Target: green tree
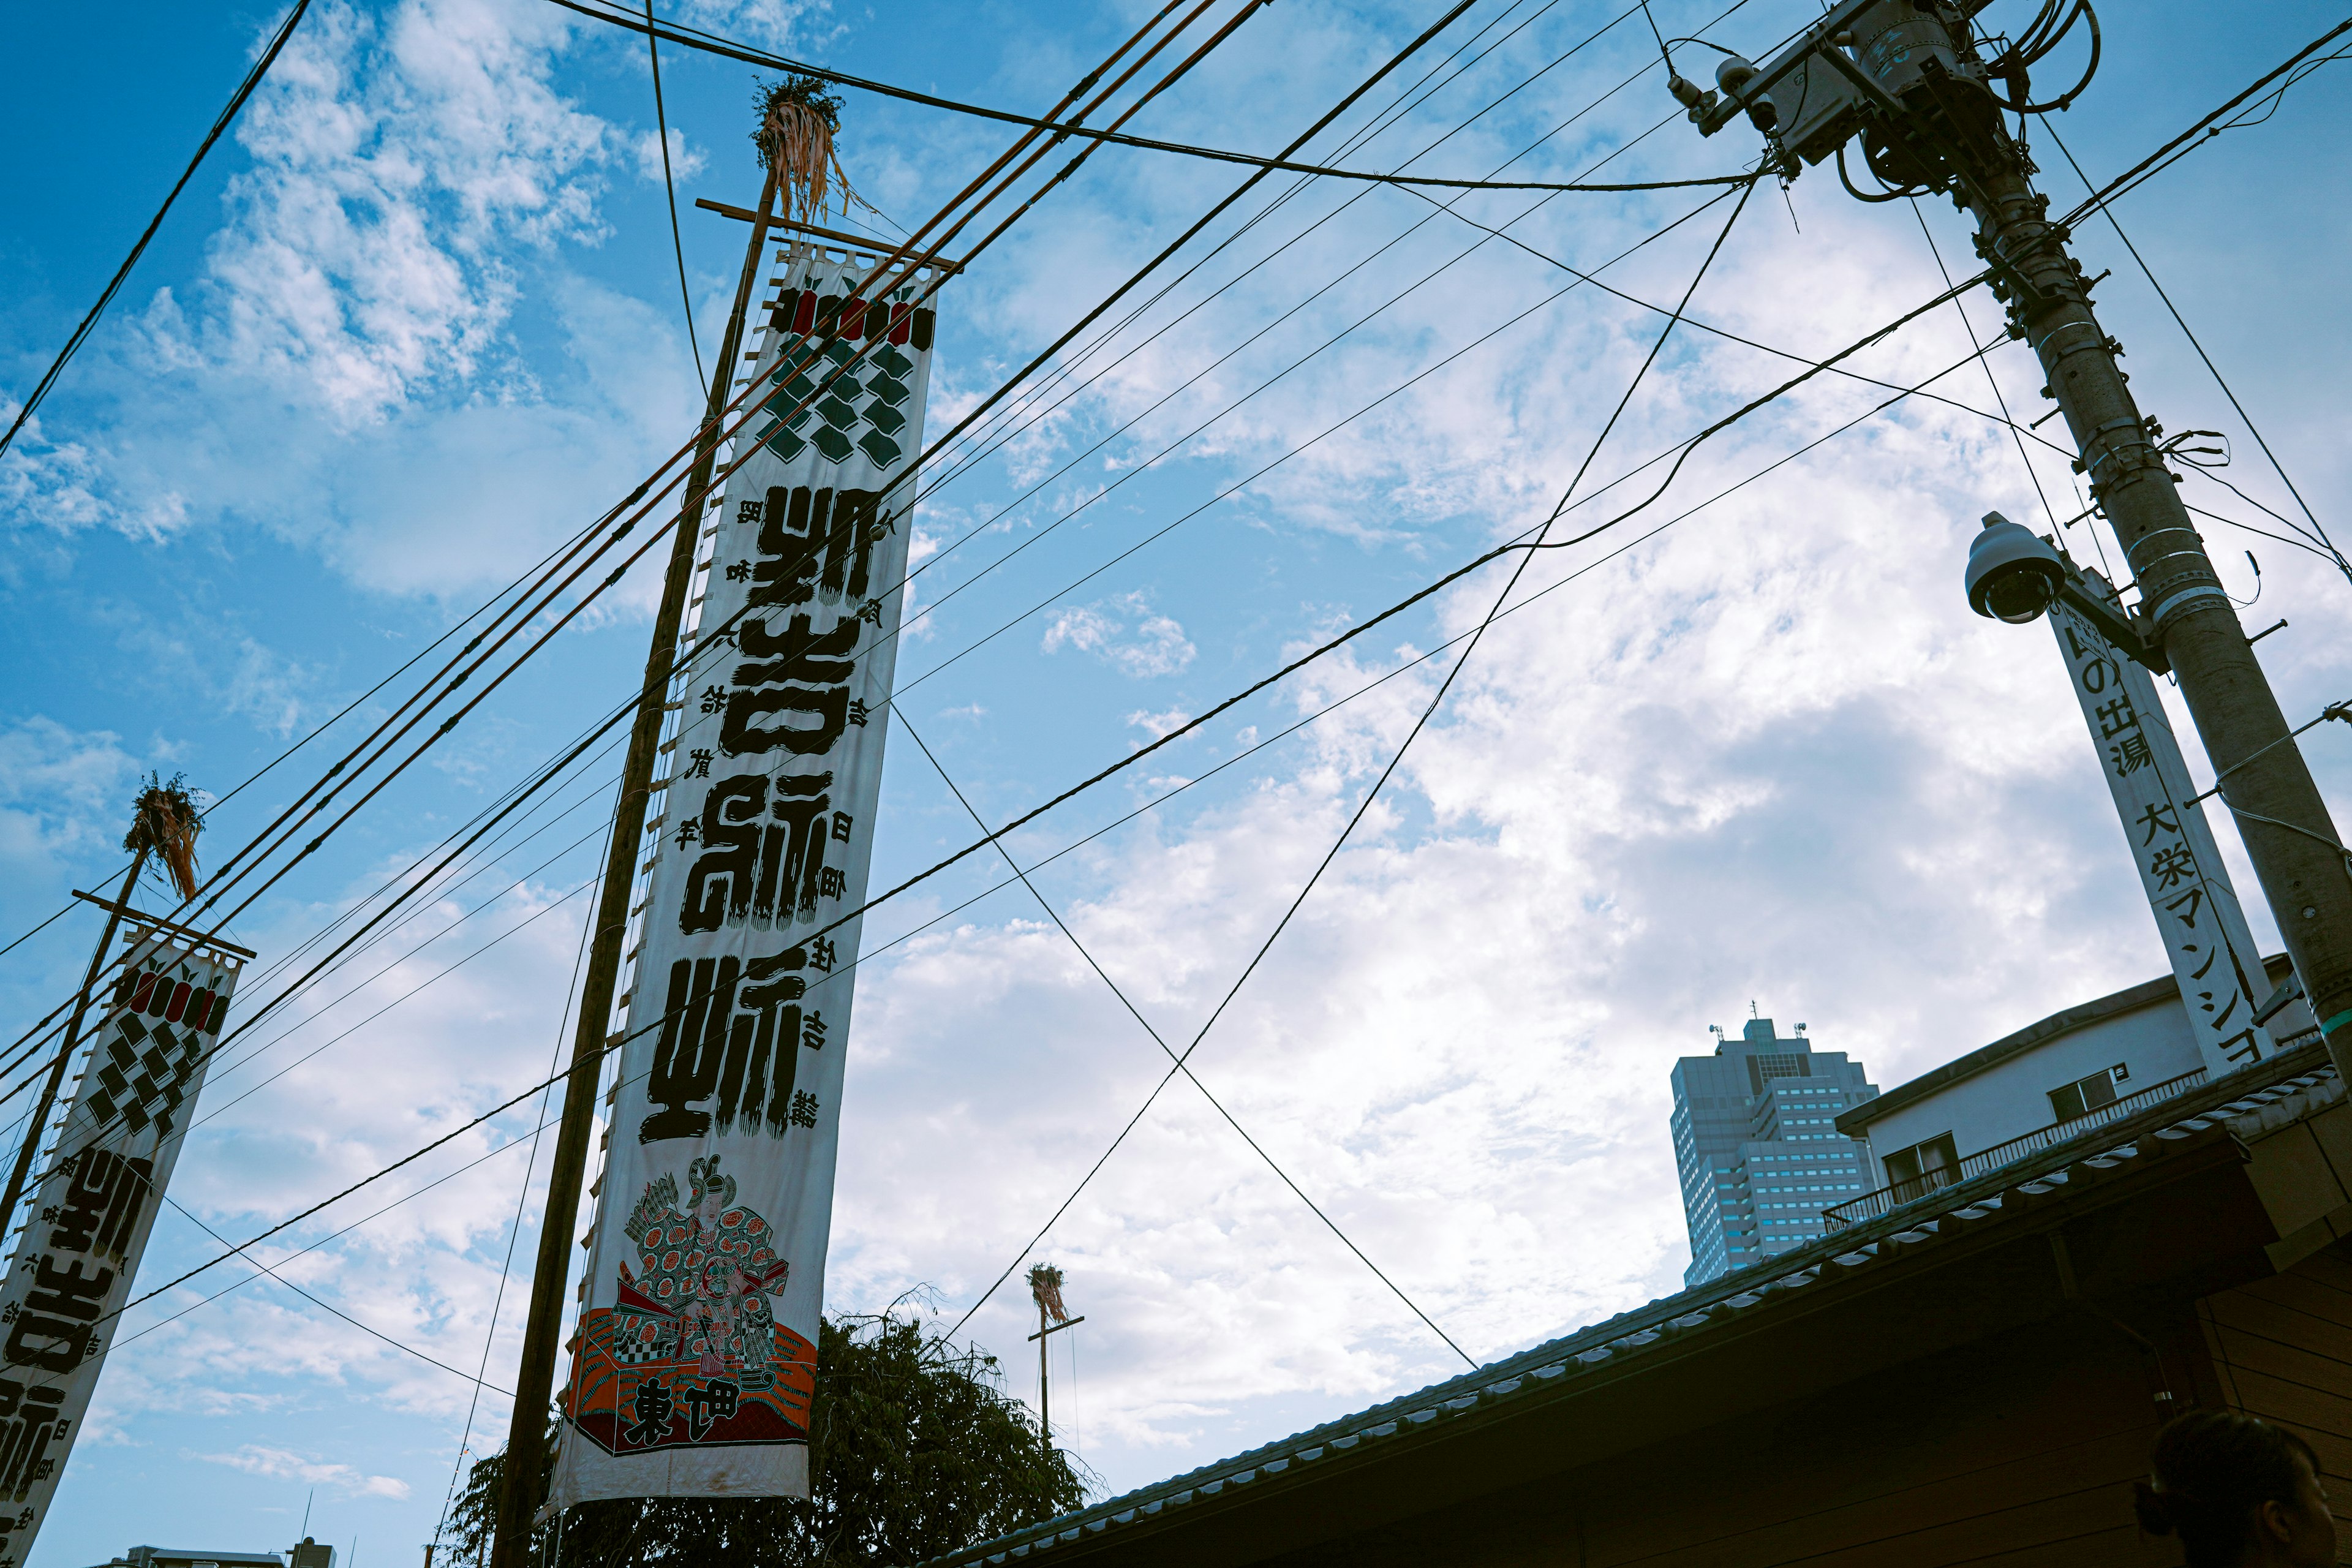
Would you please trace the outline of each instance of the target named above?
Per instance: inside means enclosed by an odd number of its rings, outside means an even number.
[[[1005,1394],[993,1358],[953,1347],[913,1319],[888,1314],[826,1319],[821,1325],[811,1423],[813,1496],[809,1500],[625,1500],[586,1504],[572,1510],[561,1525],[560,1560],[551,1556],[560,1533],[553,1523],[541,1527],[533,1561],[559,1568],[620,1568],[621,1563],[735,1568],[902,1568],[1072,1510],[1084,1501],[1085,1485],[1065,1454],[1046,1455],[1026,1407]],[[478,1563],[486,1562],[507,1461],[503,1449],[475,1463],[451,1516],[451,1554]],[[553,1473],[552,1424],[541,1466],[541,1496]]]

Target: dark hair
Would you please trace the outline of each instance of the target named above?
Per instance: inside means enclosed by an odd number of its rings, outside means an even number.
[[[2190,1411],[2167,1424],[2159,1432],[2150,1451],[2151,1479],[2135,1482],[2135,1509],[2141,1528],[2155,1536],[2177,1535],[2182,1542],[2187,1568],[2224,1568],[2237,1561],[2252,1536],[2254,1510],[2264,1501],[2294,1502],[2299,1491],[2298,1458],[2316,1475],[2319,1460],[2309,1444],[2297,1435],[2252,1416],[2224,1410]]]

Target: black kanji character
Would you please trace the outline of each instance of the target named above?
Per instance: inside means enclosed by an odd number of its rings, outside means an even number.
[[[871,711],[869,705],[863,699],[853,699],[850,703],[847,713],[848,723],[861,728],[866,726]]]
[[[819,1103],[814,1093],[803,1090],[795,1093],[791,1107],[791,1121],[795,1125],[814,1129],[817,1124]]]
[[[2221,1042],[2220,1047],[2228,1060],[2242,1062],[2251,1062],[2259,1057],[2259,1047],[2255,1039],[2255,1032],[2251,1026],[2231,1038]]]
[[[733,1417],[740,1408],[737,1384],[722,1379],[713,1379],[705,1387],[688,1391],[685,1397],[688,1414],[689,1439],[698,1442],[703,1439],[715,1421]]]
[[[2168,804],[2158,803],[2147,805],[2135,825],[2143,826],[2147,830],[2143,841],[2143,847],[2150,846],[2158,831],[2178,835],[2180,831],[2176,816],[2176,808]]]
[[[699,823],[698,819],[690,817],[682,822],[676,837],[677,843],[682,850],[700,841],[699,833]]]
[[[826,867],[821,870],[820,886],[821,896],[831,899],[838,899],[844,896],[845,889],[845,877],[839,868]]]
[[[803,1022],[803,1045],[809,1049],[822,1049],[825,1042],[826,1026],[820,1013],[811,1009],[805,1016]]]
[[[2112,740],[2126,730],[2137,728],[2139,722],[2127,696],[2120,696],[2109,703],[2097,707],[2095,710],[2101,726],[2103,739]]]
[[[854,818],[849,813],[835,810],[832,816],[832,827],[833,837],[835,840],[845,843],[851,842]]]
[[[684,1396],[688,1415],[689,1440],[699,1442],[706,1436],[714,1421],[733,1416],[740,1408],[738,1387],[733,1382],[714,1378],[703,1388],[688,1390]]]
[[[761,521],[764,510],[762,502],[758,500],[740,500],[739,504],[737,524],[757,523]]]
[[[675,1400],[667,1388],[657,1380],[649,1380],[636,1387],[631,1409],[637,1419],[634,1425],[622,1430],[621,1436],[624,1443],[639,1445],[650,1443],[667,1436],[675,1409]]]
[[[834,969],[836,959],[835,946],[830,939],[820,937],[807,944],[808,965],[822,972],[829,973]]]
[[[724,688],[714,685],[708,687],[697,704],[700,712],[708,714],[722,711],[725,706],[728,693]]]
[[[748,558],[729,563],[725,573],[726,580],[731,583],[748,581],[751,572],[751,564]]]
[[[689,766],[683,776],[688,778],[709,777],[713,753],[709,749],[696,748],[689,751]]]
[[[2160,888],[2169,889],[2196,875],[2197,869],[2193,857],[2186,846],[2172,846],[2160,850],[2152,859],[2148,868],[2149,874],[2158,879]]]
[[[860,605],[856,614],[856,618],[877,626],[881,624],[882,615],[880,602],[876,598],[868,598]]]
[[[2111,761],[2117,777],[2123,777],[2143,766],[2152,764],[2153,759],[2145,734],[2137,731],[2121,738],[2120,742],[2108,747]]]

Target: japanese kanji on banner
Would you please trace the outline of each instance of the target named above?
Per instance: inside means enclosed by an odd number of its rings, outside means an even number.
[[[237,957],[144,930],[130,936],[120,979],[92,1008],[103,1016],[52,1152],[39,1170],[29,1217],[0,1294],[0,1568],[23,1563],[46,1513],[96,1384],[179,1152],[241,965]]]
[[[2200,805],[2149,671],[2120,652],[2083,616],[2061,601],[2048,613],[2164,942],[2208,1072],[2215,1078],[2275,1053],[2273,1038],[2251,1016],[2268,996],[2264,967]],[[2086,573],[2092,591],[2114,595],[2103,578]]]
[[[552,1505],[635,1496],[807,1497],[807,1436],[859,921],[815,934],[865,898],[908,553],[912,481],[903,476],[919,450],[934,319],[907,279],[874,301],[845,302],[862,271],[835,252],[793,246],[753,373],[773,394],[744,430],[714,524],[695,643],[657,818],[607,1143],[570,1374]]]

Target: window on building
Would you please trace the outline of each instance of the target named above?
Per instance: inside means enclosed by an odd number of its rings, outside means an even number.
[[[1952,1133],[1946,1132],[1885,1157],[1885,1169],[1895,1203],[1906,1202],[1935,1189],[1954,1184],[1960,1178],[1959,1163]]]
[[[2116,1083],[2128,1078],[2125,1064],[2116,1064],[2047,1092],[2056,1121],[2063,1122],[2077,1119],[2114,1102],[2117,1098]]]

